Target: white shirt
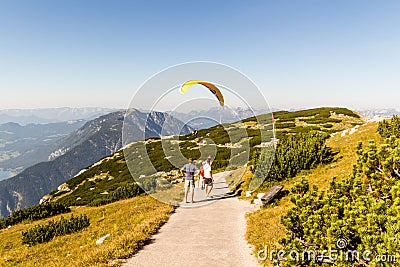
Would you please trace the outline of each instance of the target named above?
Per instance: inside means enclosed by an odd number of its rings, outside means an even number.
[[[204,178],[210,178],[212,177],[211,174],[212,169],[210,165],[206,163],[206,164],[203,165],[204,173]]]

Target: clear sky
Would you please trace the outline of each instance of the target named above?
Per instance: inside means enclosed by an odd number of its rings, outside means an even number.
[[[266,96],[272,107],[291,108],[326,106],[343,106],[353,108],[384,107],[400,107],[400,1],[394,0],[285,0],[225,1],[221,0],[205,1],[163,1],[41,0],[0,0],[0,108],[75,107],[95,106],[125,108],[139,86],[153,74],[169,66],[189,61],[213,61],[226,64],[240,70],[254,80]]]

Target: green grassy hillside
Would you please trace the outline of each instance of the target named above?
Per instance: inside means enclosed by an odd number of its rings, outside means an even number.
[[[327,145],[333,149],[339,152],[336,156],[336,160],[332,163],[327,165],[320,165],[315,169],[302,172],[292,179],[284,181],[281,183],[288,192],[295,185],[300,183],[304,177],[307,178],[311,187],[314,185],[322,190],[326,190],[334,176],[338,180],[346,178],[352,172],[353,166],[357,160],[357,155],[356,150],[357,144],[361,141],[366,144],[370,140],[375,140],[378,144],[381,139],[377,133],[377,123],[371,122],[360,126],[354,130],[336,134],[327,140]],[[281,217],[286,214],[293,205],[290,201],[290,198],[287,194],[272,204],[263,207],[259,210],[247,215],[248,226],[247,233],[247,240],[255,246],[255,252],[267,246],[271,249],[281,247],[277,241],[286,235],[286,229],[281,223]],[[268,266],[272,263],[268,262],[263,262]]]
[[[86,214],[90,220],[90,226],[77,233],[55,238],[48,243],[40,244],[31,247],[22,244],[22,232],[36,225],[45,223],[51,220],[58,220],[60,216],[33,222],[25,222],[7,229],[0,230],[0,266],[111,266],[120,264],[122,259],[131,256],[144,245],[145,240],[149,239],[151,235],[155,233],[160,226],[167,221],[174,208],[168,205],[159,202],[148,196],[141,196],[98,207],[72,207],[72,215]],[[96,240],[110,233],[110,235],[102,244],[96,246]]]
[[[162,145],[176,149],[176,143],[185,157],[193,157],[200,161],[203,149],[217,150],[214,166],[217,170],[225,170],[232,152],[234,158],[239,150],[235,150],[235,143],[249,141],[252,153],[256,152],[261,142],[259,127],[271,127],[271,114],[258,117],[259,121],[265,122],[265,125],[258,125],[255,117],[239,122],[200,130],[197,136],[190,135],[167,139],[154,138],[132,144],[124,151],[120,151],[103,159],[84,170],[78,175],[44,197],[45,200],[70,206],[73,214],[86,214],[90,220],[90,226],[76,233],[55,238],[49,242],[29,247],[21,243],[22,232],[36,225],[45,223],[50,220],[57,220],[61,215],[37,221],[25,221],[10,228],[0,230],[0,265],[9,266],[21,265],[28,266],[72,266],[102,266],[118,264],[120,259],[127,258],[136,252],[144,243],[168,218],[174,209],[171,205],[163,204],[144,194],[138,186],[127,168],[125,156],[137,161],[136,179],[144,182],[151,181],[146,186],[153,187],[152,180],[159,187],[165,186],[165,180],[176,184],[181,180],[175,167],[167,160],[167,156],[162,149]],[[362,123],[358,115],[347,109],[333,108],[323,108],[294,112],[274,112],[278,138],[311,130],[329,134],[353,127]],[[252,221],[257,221],[257,215],[266,223],[274,222],[278,230],[281,230],[275,220],[274,213],[266,208],[249,216],[249,240],[255,244],[255,240],[264,241],[260,228],[251,228]],[[142,160],[137,153],[144,146],[155,169],[140,167]],[[111,235],[102,245],[96,245],[96,240],[107,234]],[[341,144],[335,145],[334,138],[340,138],[340,133],[328,140],[330,146],[340,148]],[[239,128],[246,131],[246,140],[241,140],[241,135],[237,134]],[[246,173],[244,179],[251,179],[252,173]],[[358,133],[364,133],[366,130],[360,126]],[[233,168],[243,168],[243,166],[233,164]],[[262,232],[267,228],[261,222]],[[335,166],[340,166],[342,161],[338,160]],[[203,140],[208,140],[210,144],[204,145]],[[282,199],[280,203],[285,203],[286,199]],[[300,179],[295,176],[294,181]]]
[[[187,158],[192,157],[201,160],[205,158],[200,158],[202,150],[217,150],[213,167],[217,170],[225,170],[232,156],[240,154],[240,148],[232,148],[233,144],[245,141],[240,139],[243,135],[244,128],[250,147],[250,154],[254,153],[261,141],[259,127],[268,127],[268,125],[258,125],[257,120],[253,117],[240,122],[224,125],[219,125],[208,129],[200,130],[197,136],[190,135],[182,136],[168,140],[162,140],[158,138],[151,138],[146,141],[146,151],[156,171],[151,168],[145,168],[140,165],[144,160],[137,155],[138,151],[144,142],[137,142],[132,144],[123,152],[121,151],[103,159],[66,183],[61,190],[54,191],[47,197],[66,205],[96,205],[109,202],[110,195],[117,190],[126,187],[132,187],[139,194],[143,192],[135,189],[135,183],[127,167],[124,155],[131,158],[138,167],[135,171],[137,175],[136,180],[142,175],[141,181],[167,180],[171,182],[180,178],[174,166],[170,162],[173,158],[167,156],[163,150],[163,146],[174,148],[173,143],[178,142],[181,153]],[[312,130],[329,134],[353,127],[362,123],[359,115],[347,109],[339,108],[319,108],[310,110],[291,112],[282,111],[274,113],[276,130],[278,139],[288,134],[293,134]],[[271,123],[271,115],[267,114],[258,117],[259,122]],[[199,145],[204,140],[213,140],[207,145]],[[182,166],[186,160],[176,159]],[[329,123],[332,127],[324,127]],[[240,167],[234,165],[233,168]]]

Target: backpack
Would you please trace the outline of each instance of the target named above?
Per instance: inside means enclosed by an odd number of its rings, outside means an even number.
[[[204,170],[202,165],[200,168],[200,176],[203,177],[204,177]]]

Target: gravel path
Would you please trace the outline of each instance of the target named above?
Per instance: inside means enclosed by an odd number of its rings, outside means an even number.
[[[258,266],[256,259],[251,253],[252,249],[245,239],[246,226],[245,213],[251,210],[251,204],[245,201],[241,201],[231,195],[227,194],[228,190],[224,177],[225,173],[215,174],[215,182],[214,189],[211,193],[214,199],[205,199],[204,189],[195,188],[195,204],[190,204],[182,203],[166,224],[160,230],[158,234],[154,235],[147,245],[132,258],[128,259],[124,266],[130,266],[134,267],[145,266],[172,266],[187,267],[192,266],[197,267],[208,266]]]

